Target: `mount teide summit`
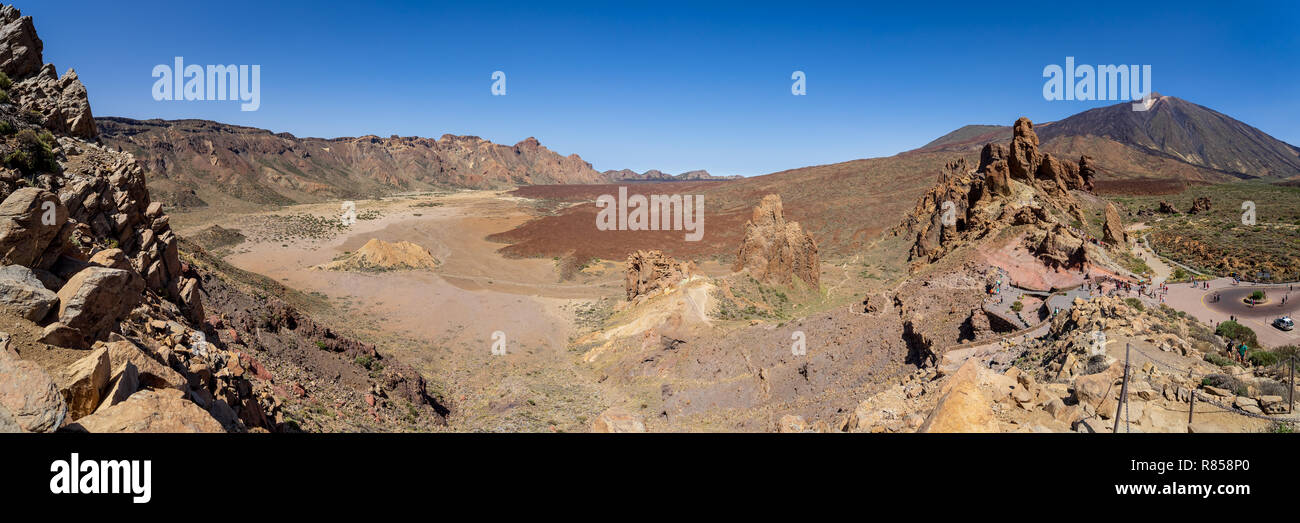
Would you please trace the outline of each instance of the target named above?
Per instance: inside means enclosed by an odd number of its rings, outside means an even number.
[[[502,188],[518,185],[545,184],[601,183],[607,179],[577,155],[562,156],[541,145],[534,137],[508,147],[473,136],[444,135],[440,138],[363,136],[327,139],[296,137],[290,134],[200,120],[135,120],[123,118],[100,118],[96,120],[104,143],[133,153],[146,168],[155,197],[177,206],[202,206],[209,200],[231,199],[256,204],[286,204],[342,198],[364,198],[399,192],[443,187]]]
[[[1179,98],[1157,95],[1148,111],[1133,111],[1129,102],[1088,110],[1065,119],[1040,125],[1038,129],[1045,150],[1067,158],[1087,154],[1097,159],[1103,178],[1176,178],[1187,181],[1218,182],[1252,179],[1271,181],[1300,179],[1300,149],[1277,139],[1255,128],[1216,111]],[[922,147],[923,151],[945,150],[956,151],[978,149],[984,142],[1010,139],[1012,128],[1003,126],[969,125],[952,132]]]

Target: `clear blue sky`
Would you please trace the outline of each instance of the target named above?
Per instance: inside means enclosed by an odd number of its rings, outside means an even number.
[[[1046,122],[1110,102],[1044,101],[1042,68],[1073,55],[1080,64],[1151,64],[1154,90],[1217,109],[1292,144],[1300,144],[1300,11],[1296,1],[1199,7],[1191,3],[1115,2],[956,3],[898,2],[849,8],[811,2],[670,3],[418,2],[138,1],[43,0],[16,4],[34,20],[45,45],[45,59],[63,70],[74,67],[88,87],[95,115],[141,118],[201,118],[311,136],[472,134],[507,145],[532,136],[561,154],[578,153],[598,169],[660,169],[672,173],[701,167],[717,174],[755,175],[802,166],[889,155],[916,147],[967,123],[1009,124],[1020,115]],[[175,55],[192,64],[261,64],[263,104],[258,112],[241,112],[235,102],[157,102],[151,96],[153,66],[171,63]],[[491,96],[491,73],[507,72],[507,97]],[[807,96],[791,96],[791,72],[807,72]]]

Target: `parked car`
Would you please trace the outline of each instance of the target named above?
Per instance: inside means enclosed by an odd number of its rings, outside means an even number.
[[[1284,316],[1276,319],[1273,323],[1273,326],[1281,330],[1286,331],[1290,331],[1294,329],[1294,321],[1289,317]]]

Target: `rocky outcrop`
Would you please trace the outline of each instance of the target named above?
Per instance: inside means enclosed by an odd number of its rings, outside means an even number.
[[[684,264],[679,262],[657,250],[638,251],[629,255],[624,267],[625,281],[625,291],[627,299],[631,301],[640,296],[647,296],[670,288],[683,280],[689,273],[689,268]]]
[[[24,16],[12,5],[0,6],[0,71],[12,79],[25,77],[38,71],[42,65],[43,42],[38,38],[31,16]]]
[[[1020,117],[1013,125],[1013,137],[1009,150],[1008,160],[1009,170],[1012,178],[1021,181],[1030,181],[1037,172],[1043,157],[1039,151],[1039,139],[1033,128],[1032,122],[1027,117]]]
[[[52,64],[43,64],[43,44],[37,35],[31,16],[23,16],[14,6],[4,6],[0,11],[0,68],[13,82],[9,89],[9,98],[30,113],[39,116],[44,127],[54,132],[89,139],[97,136],[96,126],[89,105],[87,91],[75,72],[70,69],[60,78]]]
[[[1175,214],[1178,212],[1171,204],[1166,201],[1159,201],[1158,212],[1162,214]]]
[[[1012,226],[1030,226],[1025,235],[1026,247],[1049,265],[1059,267],[1079,267],[1087,261],[1082,232],[1062,224],[1083,221],[1082,205],[1070,192],[1091,190],[1095,168],[1087,157],[1082,157],[1079,164],[1040,152],[1032,123],[1025,117],[1015,123],[1013,139],[1008,149],[990,142],[981,150],[978,168],[970,169],[962,158],[948,163],[941,172],[937,183],[925,193],[900,225],[894,229],[894,234],[908,234],[914,238],[909,257],[915,264],[936,261],[952,251],[979,239],[991,237],[1004,228]]]
[[[1096,175],[1096,171],[1091,157],[1083,154],[1078,161],[1079,175],[1083,182],[1082,189],[1091,192],[1094,188],[1093,181]]]
[[[1202,196],[1204,197],[1198,197],[1194,200],[1192,205],[1187,212],[1187,214],[1193,214],[1208,213],[1211,209],[1211,201],[1209,197]]]
[[[1050,267],[1063,268],[1081,268],[1086,259],[1083,240],[1076,236],[1061,224],[1057,223],[1052,226],[1038,243],[1034,247],[1033,252]]]
[[[1104,213],[1103,236],[1103,241],[1114,246],[1127,246],[1128,239],[1124,227],[1122,220],[1117,209],[1114,204],[1108,202]]]
[[[180,391],[153,391],[147,390],[134,393],[125,401],[78,420],[69,428],[96,433],[215,433],[226,432],[221,423],[192,401],[185,399]]]
[[[820,288],[820,264],[816,241],[795,222],[785,222],[780,195],[769,194],[753,209],[752,218],[745,224],[745,233],[732,271],[747,270],[760,282],[790,286],[796,277],[812,288]]]
[[[74,70],[70,69],[59,77],[52,64],[45,64],[36,74],[13,84],[10,96],[30,111],[41,116],[43,127],[54,132],[92,140],[99,135],[89,104],[87,91]]]

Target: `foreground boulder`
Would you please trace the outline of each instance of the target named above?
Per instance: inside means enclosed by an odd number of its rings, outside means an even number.
[[[60,427],[68,416],[68,408],[54,380],[34,362],[19,359],[17,355],[7,349],[7,339],[0,348],[0,406],[7,410],[16,422],[19,428],[27,432],[52,432]]]
[[[786,222],[783,213],[783,205],[779,195],[769,193],[753,210],[752,218],[745,226],[745,233],[732,271],[748,270],[758,280],[765,283],[775,283],[789,286],[796,277],[812,288],[819,288],[820,270],[818,247],[811,235],[803,231],[797,222]]]
[[[75,430],[79,428],[92,433],[220,433],[225,432],[221,424],[207,412],[191,401],[184,399],[180,391],[155,391],[147,390],[134,393],[125,401],[80,419],[69,427]]]
[[[55,194],[39,188],[27,187],[16,190],[0,203],[0,263],[46,269],[53,264],[63,249],[63,241],[71,230],[67,228],[68,212]]]
[[[58,379],[61,394],[67,403],[71,419],[77,419],[95,411],[100,403],[102,393],[108,385],[110,360],[108,350],[101,348],[70,365]]]
[[[991,409],[992,400],[979,386],[981,369],[977,359],[973,358],[964,363],[945,386],[945,391],[937,404],[917,431],[923,433],[980,433],[999,432],[999,425]]]
[[[58,293],[59,303],[58,322],[81,333],[87,342],[102,338],[115,329],[119,320],[143,300],[144,282],[139,276],[130,271],[93,266],[82,270],[73,275]]]
[[[55,293],[46,288],[39,278],[29,268],[19,265],[11,265],[0,268],[0,309],[37,323],[48,314],[58,303],[58,299]]]

